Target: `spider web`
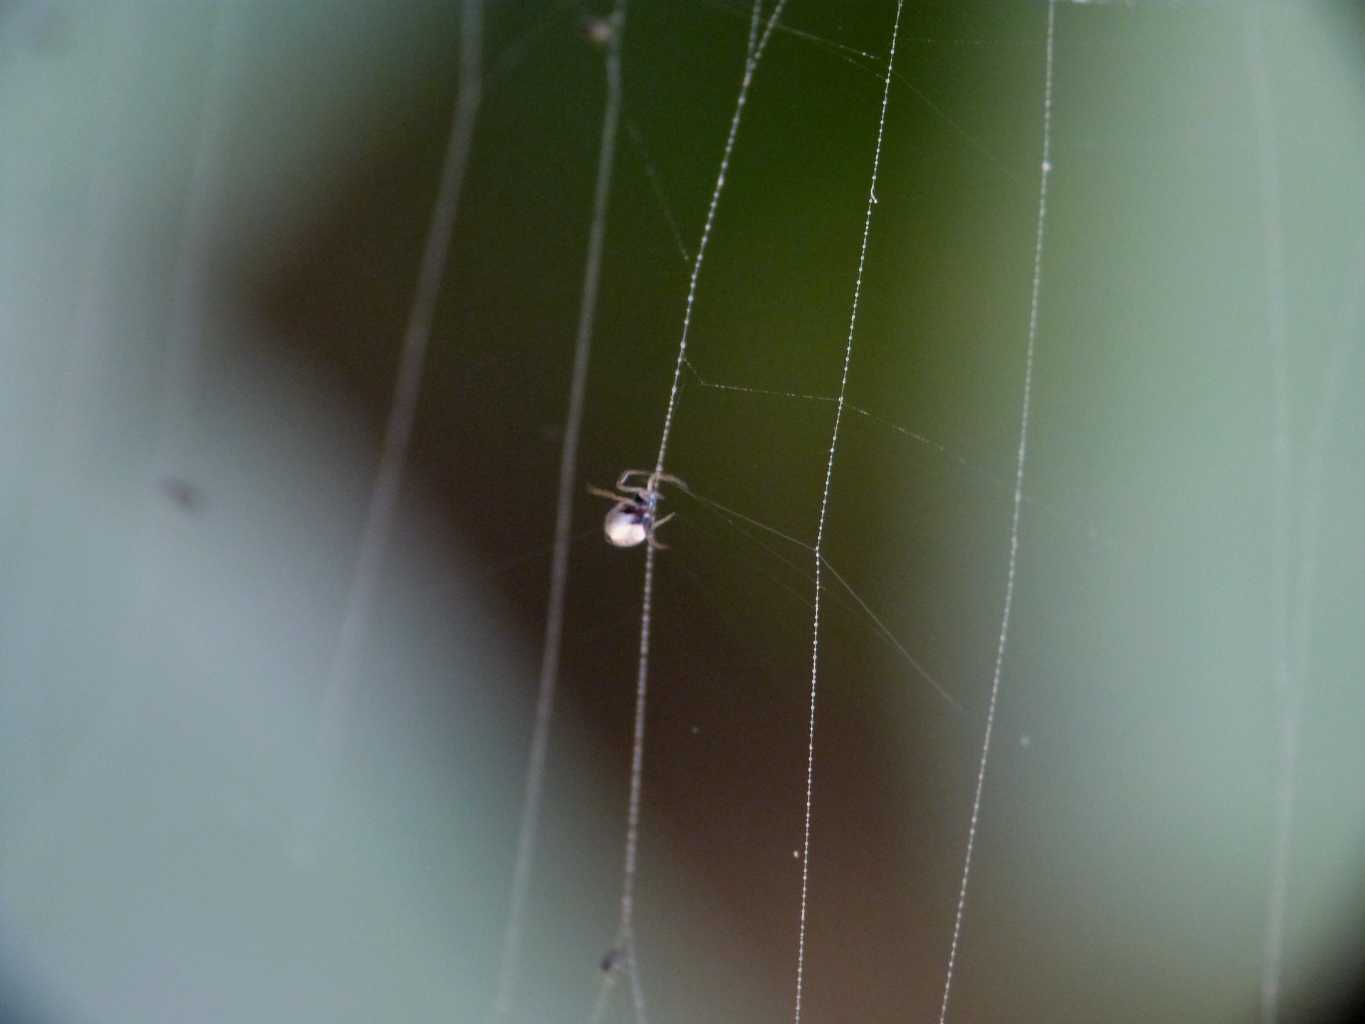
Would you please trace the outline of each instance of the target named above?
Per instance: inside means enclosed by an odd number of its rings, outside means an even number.
[[[20,357],[3,406],[16,411],[10,482],[29,502],[7,520],[15,595],[5,614],[3,946],[24,977],[69,972],[70,1002],[93,1018],[123,1003],[101,973],[118,959],[59,945],[68,933],[110,950],[108,921],[180,922],[192,948],[219,948],[198,919],[233,920],[273,970],[202,975],[245,1016],[368,1013],[386,1000],[473,1020],[986,1020],[1319,1020],[1362,950],[1358,865],[1365,848],[1359,685],[1365,411],[1358,392],[1365,256],[1358,12],[1217,4],[805,2],[470,3],[442,15],[355,5],[322,32],[308,11],[245,3],[181,11],[196,44],[159,40],[139,4],[112,5],[74,38],[115,84],[63,135],[50,96],[25,115],[10,89],[4,167],[6,336]],[[255,362],[227,360],[208,332],[220,228],[296,178],[338,210],[297,258],[267,216],[243,263],[265,263],[300,316],[254,307],[366,399],[305,445],[291,397],[262,404],[261,432],[208,442]],[[155,260],[130,259],[127,198],[146,171],[114,127],[197,72],[203,97],[176,101],[170,123],[184,209]],[[584,492],[639,466],[686,480],[661,487],[665,552],[615,551],[601,540],[602,503]],[[90,121],[113,155],[80,183],[95,230],[67,248],[48,237],[65,216],[42,185]],[[147,464],[183,463],[145,505],[91,486],[145,428]],[[60,63],[37,69],[10,12],[0,12],[0,74],[78,89]],[[100,589],[120,538],[119,501],[135,509],[132,612]],[[303,127],[330,115],[346,128],[306,174],[280,156]],[[294,497],[254,519],[226,484],[243,465],[277,475],[248,492]],[[107,317],[142,268],[167,291],[144,320]],[[457,224],[440,215],[445,148],[468,158]],[[78,856],[115,845],[158,901]],[[322,720],[324,757],[313,758],[329,679],[354,710]],[[353,488],[317,453],[361,449]],[[560,683],[553,718],[535,690],[546,669]],[[109,413],[125,390],[156,424]],[[157,359],[109,344],[155,335]],[[84,649],[64,637],[107,630],[116,641]],[[342,94],[374,103],[369,113],[337,114]],[[82,273],[57,287],[40,270],[62,264]],[[131,670],[105,670],[105,648],[133,656]],[[190,602],[166,583],[201,571]],[[641,648],[640,561],[651,567]],[[404,359],[403,323],[428,357]],[[300,712],[279,710],[297,676]],[[614,9],[625,35],[597,34]],[[286,473],[270,460],[297,443]]]
[[[1153,541],[1127,519],[1142,502],[1127,494],[1119,510],[1107,504],[1106,475],[1094,467],[1114,465],[1101,448],[1089,447],[1083,428],[1069,441],[1060,433],[1068,422],[1085,422],[1079,409],[1041,412],[1041,429],[1054,451],[1041,457],[1040,481],[1023,477],[1023,441],[1014,425],[1015,443],[1019,447],[1015,501],[1010,515],[1009,410],[1018,408],[1022,389],[1027,403],[1035,344],[1061,379],[1040,378],[1043,400],[1071,397],[1099,418],[1103,404],[1095,396],[1111,389],[1078,387],[1073,376],[1086,361],[1076,348],[1081,332],[1067,325],[1067,313],[1080,308],[1102,323],[1077,280],[1098,281],[1100,288],[1112,287],[1103,276],[1076,270],[1083,249],[1073,221],[1101,192],[1086,174],[1114,179],[1113,163],[1125,142],[1085,118],[1104,105],[1086,96],[1085,88],[1063,85],[1064,95],[1073,96],[1073,122],[1057,144],[1069,163],[1061,231],[1069,244],[1059,259],[1064,267],[1055,337],[1048,339],[1047,295],[1040,295],[1045,213],[1042,199],[1033,235],[1036,245],[1029,244],[1026,211],[1029,148],[1044,163],[1044,186],[1054,164],[1045,127],[1042,139],[1017,128],[1023,117],[1005,117],[999,97],[984,100],[989,82],[999,90],[1015,89],[1050,120],[1055,24],[1062,19],[1072,34],[1060,45],[1059,61],[1070,55],[1081,80],[1093,87],[1093,73],[1121,42],[1144,42],[1154,53],[1174,44],[1168,34],[1175,24],[1193,22],[1202,32],[1199,44],[1217,47],[1224,62],[1236,56],[1226,50],[1226,33],[1242,31],[1232,11],[1178,12],[1159,8],[1142,12],[1082,11],[1077,6],[1047,7],[1031,24],[1016,12],[1010,18],[969,11],[926,15],[931,28],[912,30],[906,43],[905,69],[892,76],[893,95],[914,110],[900,126],[918,145],[903,140],[898,154],[895,115],[888,130],[891,160],[901,159],[891,193],[908,215],[892,229],[895,241],[881,241],[874,235],[868,261],[870,317],[880,319],[857,333],[859,348],[873,346],[873,365],[899,368],[872,378],[859,378],[859,363],[852,364],[852,397],[847,401],[856,415],[849,425],[849,458],[861,469],[850,500],[854,510],[841,515],[838,484],[831,505],[833,553],[828,564],[819,551],[819,532],[801,523],[800,509],[812,507],[808,489],[813,484],[800,468],[820,444],[815,440],[821,423],[846,401],[831,384],[828,364],[806,354],[820,351],[818,335],[827,347],[834,309],[834,281],[850,282],[835,270],[840,246],[856,252],[856,241],[839,241],[858,191],[850,184],[838,219],[829,210],[837,205],[825,198],[825,210],[808,202],[820,185],[831,181],[817,167],[761,168],[760,157],[751,157],[751,174],[766,185],[784,182],[777,192],[752,183],[746,192],[744,168],[749,145],[762,151],[769,140],[744,137],[733,156],[731,192],[722,204],[720,221],[699,299],[689,294],[683,349],[665,423],[665,446],[680,397],[676,432],[681,450],[656,468],[685,476],[697,501],[684,492],[666,495],[684,512],[669,528],[676,551],[660,555],[658,583],[647,584],[647,626],[667,654],[656,652],[650,674],[652,692],[666,708],[647,711],[664,729],[687,717],[714,724],[693,723],[690,737],[715,729],[749,755],[731,752],[728,770],[717,768],[720,757],[697,758],[688,736],[652,740],[704,775],[718,778],[694,789],[724,792],[736,805],[782,806],[781,770],[754,763],[754,751],[763,750],[770,764],[792,756],[791,733],[797,732],[788,690],[778,679],[790,675],[790,660],[771,651],[794,641],[789,627],[782,641],[750,610],[754,601],[768,599],[789,603],[773,617],[799,620],[803,604],[810,615],[810,570],[802,572],[793,562],[817,548],[816,566],[840,565],[839,581],[847,588],[831,643],[842,645],[827,666],[817,655],[822,692],[844,685],[834,698],[836,729],[859,717],[854,705],[888,700],[887,690],[912,706],[898,739],[915,738],[938,753],[936,758],[909,749],[888,756],[892,780],[846,752],[852,740],[847,732],[828,742],[832,756],[818,742],[807,752],[815,796],[813,815],[816,856],[787,834],[775,809],[742,821],[710,821],[699,846],[722,846],[726,836],[733,855],[770,865],[774,875],[792,881],[780,864],[789,856],[789,871],[812,881],[810,958],[816,980],[806,1014],[875,1016],[877,1006],[901,1006],[911,997],[895,982],[904,976],[894,954],[911,943],[923,958],[916,970],[920,999],[933,973],[930,936],[936,914],[941,923],[947,893],[959,894],[955,922],[950,902],[944,935],[947,983],[940,982],[940,1020],[950,1014],[950,993],[965,1003],[955,1010],[969,1018],[993,1015],[989,1007],[993,998],[1017,1000],[1028,970],[1018,962],[1009,962],[1002,936],[1016,930],[1021,935],[1062,913],[1066,894],[1045,884],[1048,899],[1010,900],[1011,887],[1024,877],[1035,883],[1042,851],[1058,841],[1068,858],[1079,858],[1081,826],[1049,795],[1026,787],[1050,778],[1059,791],[1079,790],[1105,808],[1099,789],[1090,791],[1062,766],[1095,738],[1067,731],[1074,712],[1061,680],[1074,684],[1088,672],[1081,666],[1105,660],[1087,650],[1097,612],[1085,607],[1105,591],[1100,579],[1152,578],[1135,570]],[[749,131],[790,135],[782,152],[805,152],[799,117],[819,121],[823,100],[803,91],[800,105],[788,102],[782,114],[762,105],[766,97],[781,97],[784,85],[815,74],[803,65],[822,60],[839,67],[850,83],[874,85],[886,43],[876,41],[869,27],[861,37],[845,20],[830,26],[818,26],[817,16],[795,9],[801,23],[785,15],[771,61],[787,63],[759,88]],[[1285,924],[1273,912],[1260,929],[1267,951],[1259,968],[1240,975],[1227,964],[1257,945],[1249,914],[1237,924],[1227,923],[1216,981],[1196,988],[1192,979],[1181,989],[1185,1012],[1217,1014],[1217,1006],[1245,1006],[1259,998],[1266,1019],[1276,1019],[1279,996],[1270,992],[1282,968],[1272,950],[1283,940]],[[837,843],[827,889],[821,893],[820,830],[825,836],[856,836],[866,827],[868,791],[884,786],[901,795],[886,797],[886,805],[903,807],[904,820],[933,820],[935,841],[916,836],[915,868],[890,864],[884,849],[856,849]],[[906,206],[923,211],[934,194],[933,169],[951,176],[954,221],[933,225],[948,242],[942,259],[926,258]],[[1267,770],[1264,747],[1239,753],[1245,772],[1265,772],[1260,807],[1250,800],[1219,824],[1223,830],[1212,845],[1233,840],[1258,814],[1264,814],[1266,792],[1284,792],[1292,760]],[[1006,695],[1000,722],[1001,794],[993,797],[986,768],[1002,678],[1020,676],[1028,688],[1017,709]],[[1186,193],[1197,194],[1214,162],[1183,166],[1176,148],[1178,140],[1161,136],[1166,175],[1182,174]],[[1169,624],[1168,649],[1129,652],[1129,661],[1149,664],[1147,670],[1188,675],[1190,668],[1152,668],[1169,658],[1178,663],[1185,643],[1198,646]],[[1246,910],[1269,892],[1273,909],[1283,881],[1268,881],[1262,872],[1244,870],[1240,905]],[[746,911],[749,930],[759,930],[753,922],[763,920],[768,943],[776,941],[781,897],[777,880],[758,888],[769,895],[768,912]],[[645,167],[654,206],[676,199],[684,173]],[[1181,748],[1192,773],[1231,771],[1227,760],[1211,766],[1195,730],[1184,733]],[[667,826],[688,818],[687,783],[677,781],[659,800]],[[1341,348],[1323,365],[1323,398],[1304,392],[1311,406],[1329,409],[1344,356]],[[726,865],[746,880],[714,883],[729,899],[719,899],[733,908],[753,884],[753,863]],[[1124,940],[1157,942],[1163,923],[1133,913],[1133,931],[1101,948],[1118,949]],[[1276,713],[1282,738],[1302,728],[1297,707],[1282,682]],[[1019,555],[1021,653],[1005,645]],[[1053,809],[1061,824],[1021,827],[1020,805],[1034,802]],[[1014,310],[1027,312],[1025,336],[1016,349],[1007,348],[1009,295],[1019,295]],[[862,944],[854,955],[841,938],[851,919],[885,937]],[[1201,668],[1210,693],[1227,698],[1224,683],[1241,672],[1225,666]],[[984,893],[966,900],[973,852],[985,861]],[[1271,878],[1283,878],[1286,813],[1282,802]],[[730,439],[723,451],[688,446],[688,429]],[[932,692],[941,682],[967,705],[960,716],[941,703],[934,707]],[[751,706],[734,713],[746,700],[720,691],[729,685],[755,686],[763,712]],[[1046,100],[1036,79],[1030,88],[1022,85],[1027,58],[1035,60],[1034,73],[1046,57]],[[907,580],[890,568],[920,566],[925,578],[951,580],[945,588]],[[983,593],[1005,594],[1005,622],[992,625]],[[846,129],[848,134],[830,148],[845,155],[858,151],[851,129],[820,122],[827,135]],[[1191,522],[1166,512],[1166,528],[1188,539],[1200,533]],[[1071,638],[1070,656],[1047,655],[1068,623],[1081,635]],[[1119,230],[1107,231],[1118,264],[1135,258]],[[1224,601],[1226,579],[1203,580],[1203,600]],[[659,226],[671,231],[678,218],[676,202],[653,211]],[[698,623],[697,617],[678,610],[700,601],[713,605],[712,622]],[[788,249],[814,248],[831,254],[817,269]],[[1122,332],[1106,321],[1104,352],[1120,353]],[[830,786],[835,808],[828,812],[835,821],[821,826],[821,786]],[[719,4],[737,36],[743,28],[744,9]],[[1089,997],[1106,1003],[1122,989],[1096,982]],[[1168,318],[1167,337],[1189,335],[1189,321]],[[1148,684],[1154,706],[1177,699],[1176,693]],[[670,586],[690,594],[662,615],[657,604],[670,602]],[[666,786],[687,770],[671,763],[659,770]],[[667,236],[657,227],[654,235],[660,262],[667,262]],[[738,576],[717,566],[715,558],[744,560]],[[957,887],[943,881],[946,864],[959,858]],[[1273,473],[1259,477],[1282,494],[1290,486]],[[1005,516],[994,540],[988,526],[990,511]],[[887,191],[877,189],[876,216],[887,214]],[[1119,108],[1132,107],[1132,96],[1104,93]],[[959,75],[973,79],[969,84],[934,94]],[[897,646],[919,673],[887,656]],[[1289,612],[1270,608],[1270,619],[1287,627]],[[1106,874],[1090,866],[1094,875],[1080,885],[1103,885]],[[647,133],[651,119],[635,114],[636,134]],[[1284,595],[1287,606],[1315,586],[1300,580],[1299,595]],[[805,900],[802,898],[802,974],[805,975]],[[868,906],[871,894],[894,892],[881,906]],[[1096,904],[1114,905],[1114,890],[1101,891]],[[1167,895],[1183,890],[1168,877],[1161,877]],[[781,423],[782,444],[763,444]],[[665,639],[680,620],[686,639]],[[1234,708],[1205,709],[1207,715],[1229,717]],[[1317,529],[1310,525],[1316,513],[1304,514],[1306,539]],[[1109,678],[1129,678],[1131,669],[1107,670]],[[619,465],[644,464],[644,458],[624,455]],[[1159,729],[1131,748],[1159,742]],[[1170,861],[1137,870],[1159,875]],[[633,972],[626,959],[616,958],[612,968]],[[1350,246],[1341,249],[1341,266],[1350,266]],[[733,639],[750,628],[763,639]],[[1345,281],[1339,286],[1347,309],[1351,292]],[[1306,507],[1322,481],[1304,490]],[[632,371],[626,388],[638,392],[639,380]],[[649,150],[662,160],[660,143],[651,138]],[[1253,200],[1250,208],[1269,209],[1270,201]],[[1217,787],[1206,777],[1198,786],[1204,792]],[[1147,940],[1137,938],[1143,925],[1152,928]],[[637,417],[618,411],[617,424]],[[763,224],[760,230],[744,223],[746,216]],[[688,842],[671,835],[670,843],[687,848]],[[671,1001],[652,997],[650,1005],[667,1006]],[[1194,297],[1181,310],[1194,316]],[[605,462],[598,477],[615,475]],[[1271,527],[1272,536],[1289,530],[1285,525]],[[914,310],[914,316],[895,308],[899,302]],[[826,757],[847,759],[842,764],[826,764]],[[834,596],[819,583],[819,597]],[[1132,76],[1145,66],[1132,60]],[[1017,76],[1013,86],[1004,86],[1008,74]],[[1198,418],[1189,418],[1186,427],[1197,429]],[[725,305],[724,313],[712,310],[710,303]],[[1219,339],[1203,352],[1219,351]],[[952,988],[956,970],[961,991]]]

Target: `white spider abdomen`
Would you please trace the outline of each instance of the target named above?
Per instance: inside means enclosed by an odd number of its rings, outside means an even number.
[[[604,532],[608,541],[615,547],[634,547],[644,542],[647,538],[647,530],[640,512],[628,506],[618,504],[608,512],[604,521]]]

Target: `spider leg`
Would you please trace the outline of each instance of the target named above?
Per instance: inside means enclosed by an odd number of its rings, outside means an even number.
[[[587,490],[590,495],[606,498],[615,501],[622,501],[624,496],[620,494],[591,485],[588,485]]]
[[[676,515],[676,513],[669,513],[669,514],[653,520],[651,525],[647,533],[646,538],[651,547],[657,550],[667,550],[669,546],[656,540],[654,535],[656,530],[665,523]]]
[[[627,483],[630,478],[636,476],[650,477],[650,471],[635,469],[629,469],[622,472],[616,484],[617,490],[627,490],[644,491],[649,489],[648,484],[644,488],[631,487],[627,488]]]
[[[687,487],[686,483],[676,476],[671,474],[637,469],[631,469],[623,472],[617,482],[617,490],[630,491],[643,495],[649,493],[656,493],[660,484],[667,483],[675,485],[686,491]],[[646,482],[644,486],[629,485],[628,481],[633,477],[646,477]]]
[[[676,486],[685,491],[688,489],[686,483],[681,479],[671,474],[664,473],[658,475],[653,482],[656,488],[660,483],[668,483]]]

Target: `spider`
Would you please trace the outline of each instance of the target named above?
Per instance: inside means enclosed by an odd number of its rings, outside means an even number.
[[[668,548],[653,537],[656,529],[673,517],[673,513],[656,518],[657,503],[663,498],[658,489],[659,485],[666,482],[685,488],[683,481],[674,476],[656,471],[626,470],[618,478],[614,491],[589,486],[588,491],[594,495],[612,500],[616,503],[607,513],[604,522],[604,532],[609,543],[617,547],[633,547],[646,542],[657,551]],[[645,477],[645,485],[632,485],[628,482],[635,477]]]

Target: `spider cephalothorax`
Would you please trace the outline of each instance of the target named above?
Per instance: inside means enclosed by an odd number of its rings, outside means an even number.
[[[676,477],[658,471],[626,470],[620,475],[613,491],[590,486],[588,491],[596,496],[608,498],[616,502],[604,518],[604,532],[608,542],[617,547],[633,547],[646,542],[652,547],[660,550],[667,547],[655,540],[654,531],[672,517],[674,513],[658,517],[657,506],[663,496],[659,491],[659,485],[666,482],[685,487],[682,481]],[[631,485],[630,480],[637,477],[645,478],[644,485]]]

